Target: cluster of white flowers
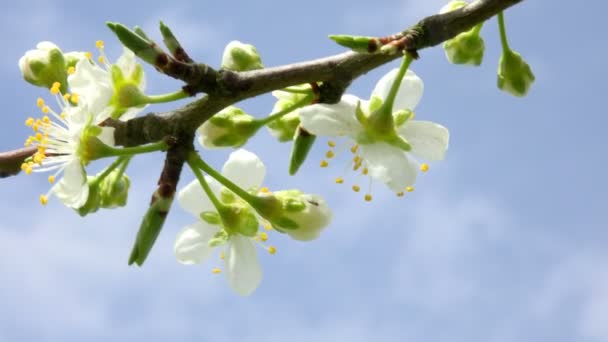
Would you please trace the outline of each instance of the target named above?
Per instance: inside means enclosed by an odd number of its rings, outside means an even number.
[[[27,174],[34,172],[55,172],[47,178],[53,185],[47,193],[40,196],[40,203],[47,204],[49,195],[53,194],[67,206],[76,209],[84,206],[89,194],[89,188],[84,167],[95,157],[97,142],[110,146],[114,146],[113,128],[98,125],[111,116],[124,120],[134,117],[144,107],[122,106],[120,102],[114,101],[126,84],[143,92],[146,85],[142,67],[136,62],[134,53],[126,48],[116,64],[109,63],[103,52],[103,42],[98,41],[96,45],[102,53],[97,64],[89,53],[72,54],[81,57],[74,66],[62,65],[67,75],[67,86],[56,81],[50,86],[50,91],[57,101],[60,111],[55,111],[40,98],[36,101],[43,114],[42,118],[36,119],[29,117],[25,124],[33,130],[33,135],[26,140],[26,145],[37,145],[37,152],[22,164],[22,170]],[[44,47],[43,51],[29,52],[21,59],[19,64],[25,76],[34,58],[57,46],[47,41],[38,45]],[[71,92],[60,93],[63,88],[68,88]],[[116,75],[122,75],[122,79],[116,79]]]

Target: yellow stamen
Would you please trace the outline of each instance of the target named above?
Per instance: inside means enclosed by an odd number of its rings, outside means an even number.
[[[269,231],[273,229],[272,225],[268,222],[264,222],[263,225],[264,229]]]
[[[412,186],[408,186],[406,189],[407,192],[412,192],[414,191],[414,187]]]
[[[328,166],[329,164],[326,160],[322,160],[320,163],[320,167],[324,168]]]
[[[420,167],[420,171],[425,172],[427,172],[429,169],[429,165],[425,163],[423,164],[421,164]]]
[[[342,177],[339,177],[335,179],[335,183],[340,184],[341,184],[345,181],[344,180]]]
[[[219,274],[221,273],[221,269],[217,268],[213,268],[212,271],[213,274]]]
[[[360,162],[356,162],[358,163],[355,163],[353,167],[353,171],[357,171],[360,167],[361,169],[362,163]]]
[[[33,140],[33,139],[31,136],[27,138],[24,144],[24,146],[30,146],[32,144]]]
[[[263,242],[267,241],[268,239],[268,234],[264,232],[260,232],[259,235],[260,240]]]
[[[362,173],[363,175],[367,175],[369,172],[368,168],[366,166],[364,169],[363,167]]]
[[[358,192],[360,191],[360,187],[358,185],[354,185],[353,184],[352,189],[354,192]]]
[[[105,64],[105,58],[103,56],[99,56],[98,59],[99,63],[101,64]]]
[[[55,176],[51,175],[48,177],[48,181],[51,185],[52,184],[55,182]]]
[[[97,40],[95,44],[96,48],[99,49],[103,49],[104,47],[104,42],[101,40]]]
[[[44,105],[41,109],[42,113],[45,113],[46,114],[50,112],[50,108],[49,107],[45,105],[45,107]]]
[[[75,68],[74,66],[70,66],[67,70],[67,74],[70,75],[71,75],[75,73]]]
[[[276,254],[277,250],[276,247],[272,246],[269,246],[268,248],[268,252],[273,255]]]
[[[330,151],[327,151],[325,156],[329,159],[333,158],[335,155],[333,151],[329,150]]]
[[[402,191],[398,192],[395,194],[399,197],[402,197],[406,194]]]
[[[328,140],[328,146],[333,148],[334,146],[335,148],[336,144],[335,142],[330,140],[329,142]]]
[[[365,201],[369,202],[372,201],[372,195],[370,194],[366,194],[364,198],[365,200]]]
[[[77,104],[79,99],[79,95],[75,93],[73,93],[70,98],[70,99],[73,104]]]
[[[39,108],[43,107],[45,102],[44,101],[42,98],[38,98],[36,103],[38,107],[41,107]]]
[[[269,193],[269,189],[266,187],[262,187],[261,189],[260,187],[260,192],[265,193]]]
[[[224,260],[225,258],[225,253],[223,250],[220,254],[220,259]]]
[[[67,101],[70,99],[71,95],[72,94],[67,93],[63,95],[64,100]]]
[[[50,123],[50,119],[49,117],[45,115],[42,119],[42,122],[46,124]]]
[[[360,156],[355,156],[353,159],[353,161],[355,164],[360,163],[361,163],[362,160]]]
[[[43,137],[41,133],[38,132],[37,134],[36,132],[35,139],[39,141],[42,140],[42,136]]]
[[[46,205],[48,202],[48,197],[45,195],[40,195],[39,199],[41,204],[44,205]]]
[[[65,112],[61,112],[60,115],[61,118],[64,119],[66,118],[66,113]]]
[[[92,59],[92,53],[90,52],[85,52],[85,55],[87,59]]]
[[[360,145],[356,144],[352,146],[351,149],[350,149],[353,154],[357,152],[359,146]]]
[[[29,127],[32,127],[35,121],[32,117],[30,117],[25,121],[25,125]]]

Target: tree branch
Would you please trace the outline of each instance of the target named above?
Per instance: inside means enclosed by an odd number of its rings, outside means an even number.
[[[203,74],[198,84],[187,84],[190,93],[207,92],[206,96],[176,110],[157,114],[153,113],[124,122],[109,120],[106,125],[116,127],[115,140],[117,144],[125,146],[134,146],[161,140],[166,136],[175,136],[181,141],[183,131],[192,136],[197,127],[213,115],[231,104],[275,90],[300,84],[322,82],[320,100],[324,103],[336,103],[353,80],[374,69],[401,56],[400,54],[366,54],[350,52],[340,54],[310,61],[252,71],[238,73],[224,70],[216,73],[210,73],[205,78]],[[408,51],[415,51],[434,46],[448,40],[516,4],[524,0],[477,0],[464,7],[448,13],[433,15],[423,19],[413,26],[398,34],[401,38],[399,48]],[[12,175],[19,171],[19,167],[24,159],[36,151],[22,149],[0,154],[0,176]]]

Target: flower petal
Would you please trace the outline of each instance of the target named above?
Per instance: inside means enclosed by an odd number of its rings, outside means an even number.
[[[210,255],[213,248],[208,245],[209,240],[220,230],[219,226],[207,224],[203,221],[199,221],[186,227],[185,227],[177,236],[174,246],[174,253],[179,263],[186,264],[196,264],[204,262]]]
[[[371,176],[385,183],[392,190],[396,192],[402,191],[408,186],[413,185],[416,179],[417,171],[416,165],[406,157],[404,152],[398,148],[382,142],[368,145],[360,145],[360,154],[365,162]]]
[[[68,77],[68,84],[73,92],[83,97],[88,105],[88,110],[96,115],[104,110],[108,106],[114,91],[109,73],[87,59],[82,59],[76,64],[74,73]]]
[[[254,154],[244,149],[239,149],[231,153],[222,170],[222,175],[228,178],[240,187],[246,190],[254,188],[258,188],[261,186],[265,176],[266,170],[265,166],[261,160]]]
[[[239,235],[235,235],[230,240],[230,244],[227,255],[225,259],[225,265],[228,281],[231,288],[240,295],[245,296],[250,295],[260,284],[262,277],[262,271],[258,260],[256,247],[252,239]]]
[[[96,137],[105,144],[109,146],[115,146],[115,142],[114,135],[115,128],[113,127],[101,127],[101,133]]]
[[[315,135],[328,136],[334,136],[347,135],[355,138],[362,130],[362,126],[357,120],[355,116],[357,102],[361,100],[355,96],[347,94],[343,96],[339,103],[330,105],[326,104],[317,104],[300,108],[300,118],[302,126],[307,130]]]
[[[398,110],[405,109],[413,110],[419,102],[422,96],[424,88],[423,82],[412,70],[408,70],[402,81],[402,82],[396,96],[393,107],[393,112]],[[393,69],[382,77],[375,86],[372,96],[378,96],[384,101],[388,95],[390,89],[398,73],[398,69]]]
[[[178,201],[181,207],[196,217],[200,219],[201,212],[210,211],[216,211],[216,209],[208,197],[203,190],[201,184],[195,179],[179,191],[178,196]],[[221,186],[216,180],[206,175],[205,179],[209,185],[214,194],[219,195]]]
[[[63,171],[63,177],[52,189],[52,191],[58,199],[67,206],[76,209],[82,207],[87,201],[89,193],[89,188],[85,171],[78,159],[74,158],[73,160],[67,163]]]
[[[128,48],[124,47],[122,54],[117,61],[116,64],[121,70],[126,78],[130,79],[138,65],[138,63],[134,53]],[[146,86],[145,74],[142,74],[142,78],[138,86],[139,90],[144,91]]]
[[[418,157],[429,160],[443,160],[449,143],[449,131],[445,127],[430,121],[418,121],[414,120],[406,123],[398,128],[398,133],[404,137],[409,142],[412,147],[411,153]]]

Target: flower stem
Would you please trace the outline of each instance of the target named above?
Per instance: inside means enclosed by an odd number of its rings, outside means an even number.
[[[478,35],[480,32],[483,26],[484,22],[482,22],[480,23],[474,27],[472,31],[474,33],[472,34]]]
[[[507,36],[503,12],[501,12],[497,15],[499,28],[502,47],[504,52],[510,51],[510,48],[507,40]]]
[[[180,90],[173,93],[164,94],[158,95],[152,95],[146,96],[146,102],[149,104],[154,104],[171,102],[186,98],[190,96],[190,95],[182,90]]]
[[[94,186],[98,184],[109,175],[110,175],[113,170],[120,166],[119,172],[122,174],[131,157],[125,156],[121,156],[123,157],[119,157],[102,172],[90,183],[90,186]]]
[[[403,79],[410,65],[413,60],[413,58],[410,54],[406,52],[402,60],[399,70],[395,79],[389,91],[388,95],[383,104],[381,111],[385,111],[387,114],[392,116],[393,107],[396,96]]]
[[[289,113],[297,109],[306,105],[310,104],[314,97],[314,94],[309,94],[299,101],[289,106],[274,114],[272,114],[267,117],[263,119],[256,120],[256,126],[261,127],[275,120],[279,119]]]
[[[189,163],[191,163],[191,167],[195,166],[199,168],[210,176],[217,180],[221,184],[251,205],[257,201],[257,197],[249,193],[222,175],[202,160],[197,154],[193,153],[189,159]]]
[[[169,147],[166,141],[161,139],[161,141],[154,143],[144,145],[140,146],[120,148],[115,148],[108,146],[108,151],[110,155],[117,156],[132,156],[136,154],[140,154],[154,152],[158,151],[165,150]]]
[[[198,160],[202,161],[199,156],[195,152],[191,152],[188,158],[187,162],[190,167],[201,185],[206,194],[215,207],[220,214],[225,207],[213,192],[206,180],[200,169],[198,164]]]

